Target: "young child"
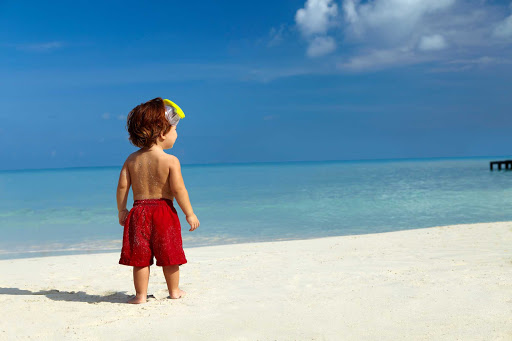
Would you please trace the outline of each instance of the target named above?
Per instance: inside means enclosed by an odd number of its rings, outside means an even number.
[[[146,302],[150,268],[153,263],[153,256],[155,256],[157,266],[162,266],[170,297],[176,299],[184,296],[185,292],[179,289],[179,266],[187,262],[182,246],[181,227],[177,212],[173,205],[174,197],[185,214],[192,232],[201,224],[193,211],[185,185],[182,177],[180,163],[177,157],[165,153],[164,149],[172,148],[177,138],[176,125],[184,115],[180,108],[170,101],[158,97],[134,108],[128,115],[127,126],[130,142],[141,149],[128,156],[121,170],[117,190],[117,200],[119,223],[124,226],[123,243],[119,264],[133,266],[133,276],[136,296],[127,302],[137,304]],[[132,187],[134,203],[130,212],[126,209],[129,187]]]

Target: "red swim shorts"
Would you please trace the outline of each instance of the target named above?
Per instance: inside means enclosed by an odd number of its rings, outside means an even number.
[[[126,219],[124,227],[123,242],[119,264],[133,266],[143,267],[153,264],[153,256],[157,259],[156,266],[181,265],[187,263],[182,245],[181,231],[181,227],[177,212],[173,205],[172,200],[164,198],[159,199],[153,199],[135,200],[133,206]]]

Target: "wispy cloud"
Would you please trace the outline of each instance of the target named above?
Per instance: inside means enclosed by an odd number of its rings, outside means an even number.
[[[442,35],[438,34],[433,34],[435,35],[430,35],[424,36],[420,39],[419,44],[418,46],[420,50],[427,51],[432,51],[439,50],[443,49],[447,47],[447,43],[445,39]]]
[[[512,38],[512,13],[511,15],[502,21],[497,24],[493,32],[495,36],[506,38]]]
[[[11,44],[12,47],[13,45],[16,49],[24,51],[35,52],[44,52],[58,49],[64,46],[64,42],[55,41],[51,41],[53,42],[35,43],[13,44]]]
[[[81,87],[86,86],[130,84],[144,84],[158,82],[179,83],[185,81],[203,81],[207,80],[219,82],[251,82],[266,83],[278,79],[310,74],[319,74],[328,72],[321,67],[308,65],[298,62],[290,62],[284,66],[280,63],[262,65],[261,63],[248,63],[244,64],[224,63],[160,63],[138,64],[127,66],[118,66],[98,67],[94,66],[78,68],[80,69],[56,67],[45,69],[25,69],[21,70],[11,69],[0,70],[2,80],[12,86],[24,87],[29,84],[50,87],[74,86]],[[114,117],[108,113],[100,114],[104,120]]]
[[[269,39],[267,45],[268,46],[270,47],[280,45],[283,41],[286,29],[286,25],[282,24],[277,28],[274,27],[270,29],[269,35]]]
[[[438,66],[431,69],[430,72],[460,72],[473,69],[481,69],[489,66],[496,65],[512,65],[512,59],[507,58],[483,56],[478,58],[466,59],[451,60],[443,63]]]
[[[512,64],[512,59],[508,58],[500,58],[485,56],[481,57],[472,59],[468,59],[454,60],[447,62],[447,64],[453,64],[466,65],[470,64],[477,65],[501,64]]]
[[[284,66],[280,65],[278,66],[261,66],[250,68],[244,72],[243,77],[239,79],[245,81],[250,81],[266,83],[279,79],[297,76],[300,76],[314,74],[326,74],[333,70],[323,67],[309,66],[297,65],[299,66],[289,65]]]
[[[338,69],[344,71],[354,71],[358,72],[362,71],[380,69],[380,68],[397,66],[398,65],[403,66],[413,64],[422,61],[427,61],[432,59],[432,57],[426,56],[420,56],[412,49],[405,47],[400,47],[402,48],[368,50],[362,53],[339,62],[337,65]]]

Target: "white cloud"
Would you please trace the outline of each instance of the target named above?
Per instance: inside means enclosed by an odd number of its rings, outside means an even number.
[[[300,9],[296,12],[295,19],[297,26],[308,42],[307,55],[310,57],[321,57],[334,51],[336,47],[336,43],[334,39],[326,34],[329,29],[337,25],[338,5],[331,0],[307,0],[303,8]]]
[[[330,53],[335,50],[336,46],[335,40],[331,37],[323,37],[319,36],[321,37],[316,37],[311,41],[307,50],[307,55],[310,57],[317,57],[325,55]]]
[[[431,0],[427,1],[421,0],[380,0],[368,1],[362,4],[356,0],[344,0],[344,9],[347,16],[352,19],[351,22],[358,22],[370,26],[379,26],[388,24],[399,25],[403,24],[410,25],[411,22],[417,22],[423,16],[449,7],[455,3],[455,0]],[[400,22],[395,21],[400,20]]]
[[[121,115],[117,115],[117,119],[121,121],[123,121],[127,118],[125,116]]]
[[[340,13],[338,13],[337,1],[319,0],[308,0],[303,7],[296,12],[295,21],[304,39],[308,42],[307,55],[313,57],[324,55],[333,52],[339,45],[340,57],[337,67],[346,70],[361,70],[434,61],[444,63],[454,60],[478,58],[484,53],[488,56],[494,54],[496,61],[511,51],[507,45],[512,37],[512,18],[508,4],[478,0],[341,0]]]
[[[419,45],[419,49],[424,51],[439,50],[443,49],[447,47],[447,44],[443,36],[442,36],[438,34],[434,34],[436,35],[423,36],[420,40]]]
[[[110,118],[110,113],[106,112],[102,114],[102,119],[107,120],[111,119]]]
[[[455,2],[455,0],[376,0],[363,3],[356,0],[344,0],[343,7],[345,20],[347,24],[346,30],[350,38],[369,39],[373,41],[378,41],[382,44],[402,44],[407,40],[417,35],[424,29],[428,30],[428,26],[427,22],[429,18],[449,9]]]
[[[307,0],[304,8],[299,9],[296,13],[295,20],[303,35],[307,37],[317,34],[325,34],[330,26],[334,23],[334,19],[338,13],[337,5],[331,0]]]
[[[346,20],[350,23],[354,23],[360,20],[356,9],[356,4],[360,2],[356,0],[357,1],[343,1],[343,9],[345,16]]]
[[[505,38],[512,37],[512,15],[511,15],[498,24],[495,28],[493,32],[495,36]]]

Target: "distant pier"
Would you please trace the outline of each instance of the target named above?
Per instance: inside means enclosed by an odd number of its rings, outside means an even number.
[[[494,161],[490,162],[490,170],[493,171],[494,169],[494,165],[497,165],[498,170],[501,170],[503,165],[505,166],[505,170],[512,170],[512,160],[505,160],[503,161]]]

